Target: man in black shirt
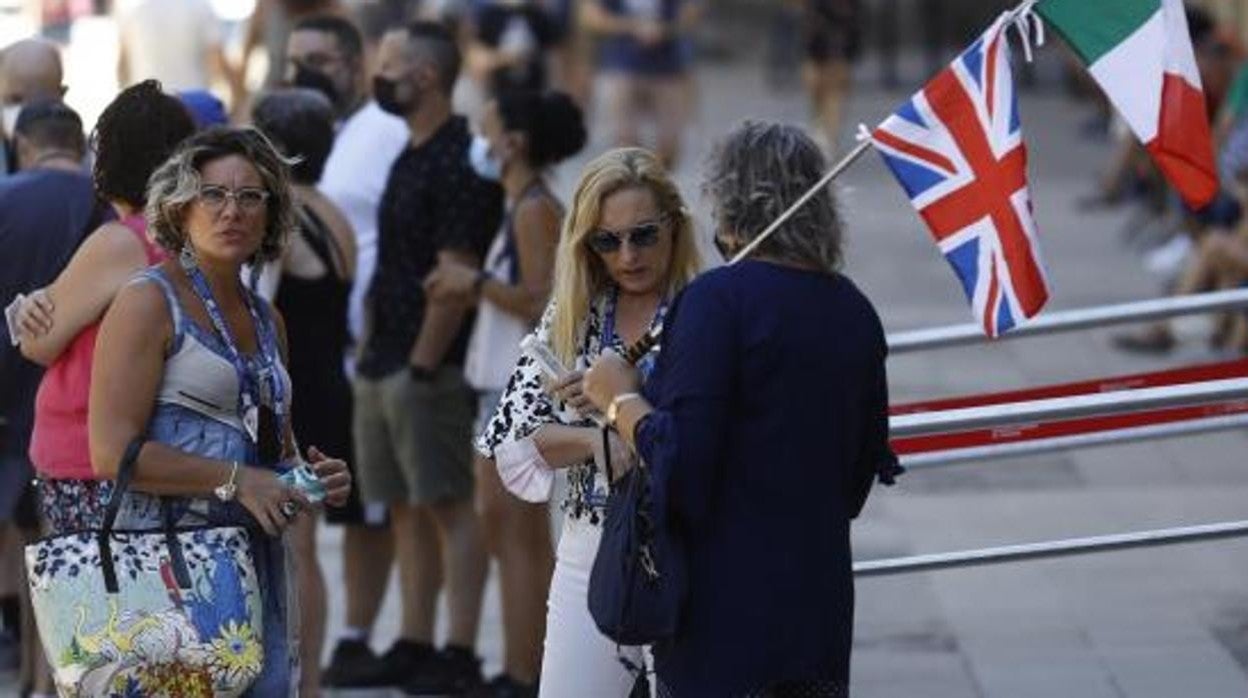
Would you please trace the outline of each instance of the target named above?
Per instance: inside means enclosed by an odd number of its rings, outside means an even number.
[[[360,482],[365,500],[389,502],[405,608],[400,640],[386,654],[387,663],[415,668],[403,687],[409,695],[456,695],[480,682],[480,663],[474,650],[487,562],[473,503],[471,436],[474,398],[461,372],[472,324],[466,306],[427,299],[421,283],[441,259],[478,267],[502,218],[502,189],[475,176],[467,160],[471,136],[465,119],[452,114],[450,100],[461,62],[454,38],[439,24],[417,23],[385,35],[378,53],[380,68],[374,82],[374,95],[381,108],[406,120],[412,143],[395,161],[380,205],[378,266],[368,295],[365,338],[357,366],[355,436],[358,445]],[[447,589],[450,618],[447,646],[439,652],[431,647],[438,587]]]

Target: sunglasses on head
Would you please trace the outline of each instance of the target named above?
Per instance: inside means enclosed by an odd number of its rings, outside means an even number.
[[[600,229],[591,234],[588,239],[588,244],[591,249],[601,254],[609,254],[619,251],[625,242],[635,248],[648,248],[657,244],[662,227],[662,220],[657,220],[640,224],[626,230],[617,232]]]

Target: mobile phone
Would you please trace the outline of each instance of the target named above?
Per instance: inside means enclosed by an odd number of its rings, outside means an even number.
[[[561,378],[569,372],[548,345],[532,335],[524,337],[520,345],[523,352],[530,356],[550,379],[555,380]]]

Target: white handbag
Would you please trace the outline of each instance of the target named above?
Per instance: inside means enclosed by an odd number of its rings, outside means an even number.
[[[37,628],[61,698],[227,698],[242,695],[258,676],[263,664],[261,603],[247,529],[235,526],[174,527],[170,502],[162,499],[163,527],[155,530],[118,530],[113,527],[144,439],[136,438],[126,449],[102,528],[44,538],[25,547],[26,570]]]

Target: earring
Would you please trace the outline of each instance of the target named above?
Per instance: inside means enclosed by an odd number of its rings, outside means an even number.
[[[183,245],[179,253],[179,261],[184,270],[188,270],[194,268],[196,265],[196,258],[195,253],[189,242],[183,243]]]

